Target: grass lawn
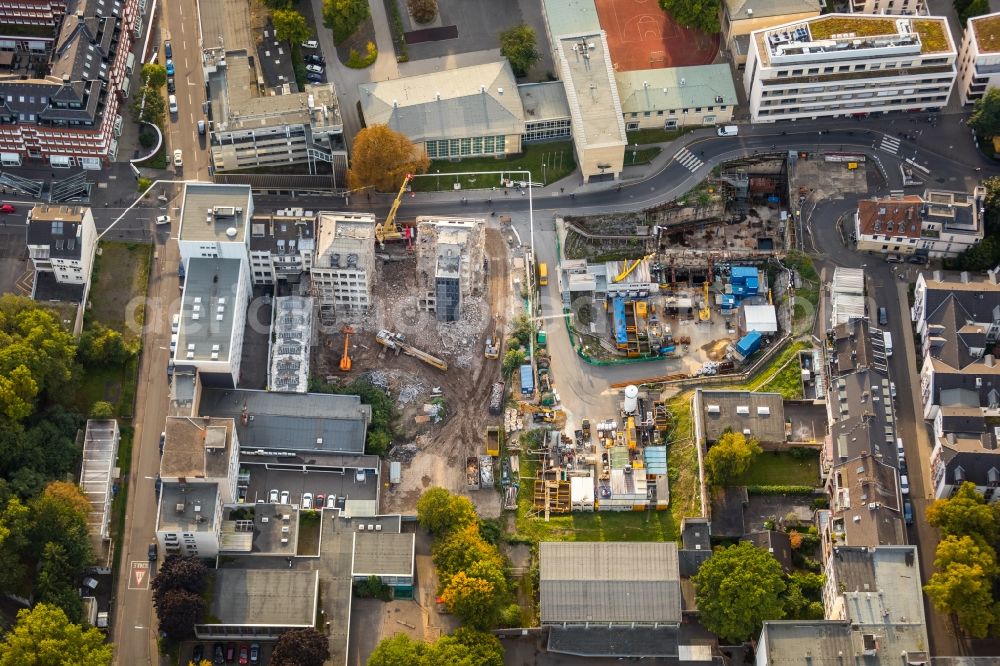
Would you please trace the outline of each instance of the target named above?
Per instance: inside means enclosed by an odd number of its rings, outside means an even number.
[[[131,427],[121,425],[120,429],[121,435],[118,450],[117,466],[121,469],[121,482],[112,502],[112,537],[115,543],[115,553],[121,553],[122,544],[124,533],[125,515],[128,493],[130,489],[128,483],[132,455],[133,437],[133,431]],[[116,582],[120,570],[122,557],[115,557],[113,563],[112,579]]]
[[[148,159],[136,165],[138,166],[155,169],[167,169],[167,153],[166,142],[164,139],[158,151]]]
[[[147,288],[152,249],[151,245],[135,244],[119,242],[101,242],[100,247],[101,253],[96,259],[94,271],[94,283],[90,293],[90,308],[86,317],[87,324],[98,322],[113,330],[121,332],[126,339],[133,340],[139,337],[144,319],[144,304],[134,303],[132,299],[145,298]]]
[[[806,457],[788,452],[764,452],[759,455],[746,473],[734,481],[732,485],[797,485],[817,487],[820,483],[819,472],[819,454],[818,450]]]
[[[302,511],[300,515],[298,531],[297,548],[297,556],[314,556],[319,554],[320,522],[320,514],[316,511]]]
[[[662,150],[658,145],[653,147],[641,149],[637,151],[627,150],[625,155],[624,166],[641,165],[650,163]]]
[[[672,130],[656,128],[641,129],[627,132],[627,141],[629,145],[633,145],[637,144],[641,145],[667,142],[672,141],[689,132],[701,128],[697,126],[690,126]]]
[[[414,179],[411,184],[414,191],[452,190],[456,176],[436,176],[436,174],[515,170],[529,170],[533,182],[553,183],[572,173],[576,167],[572,143],[568,141],[525,145],[523,153],[503,159],[488,157],[467,158],[460,161],[433,160],[427,173]],[[462,176],[457,177],[463,189],[487,189],[493,187],[501,187],[500,174],[494,175]],[[512,180],[525,180],[524,174],[514,174]]]
[[[794,400],[801,399],[803,395],[801,377],[801,369],[797,359],[795,359],[778,372],[769,382],[762,386],[760,390],[766,392],[773,392],[780,393],[785,400]]]

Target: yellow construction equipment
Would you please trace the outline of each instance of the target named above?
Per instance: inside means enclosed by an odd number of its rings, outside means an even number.
[[[396,354],[403,353],[417,359],[443,371],[447,371],[448,367],[447,363],[441,359],[409,345],[404,342],[404,337],[400,334],[391,332],[383,329],[377,333],[376,338],[378,343],[396,352]]]
[[[637,260],[629,266],[625,265],[623,268],[622,272],[617,275],[613,280],[614,284],[624,280],[643,262],[655,256],[655,253],[651,253]]]
[[[635,419],[632,415],[627,418],[625,429],[625,439],[628,450],[635,450],[637,446],[637,437],[636,432]]]
[[[350,372],[352,365],[352,361],[349,355],[349,343],[350,335],[354,333],[353,329],[349,326],[345,325],[341,330],[341,332],[344,336],[344,344],[342,357],[340,361],[340,370],[343,372]]]
[[[499,358],[501,342],[499,338],[499,316],[494,314],[493,328],[489,336],[486,341],[484,355],[488,359],[495,359]]]
[[[699,318],[703,321],[708,321],[711,316],[711,311],[709,301],[710,294],[709,289],[709,282],[707,278],[703,285],[704,289],[704,306],[699,313]]]
[[[380,248],[384,248],[384,244],[386,240],[392,241],[410,238],[408,233],[404,233],[396,223],[397,213],[408,184],[412,179],[412,174],[406,174],[396,197],[384,222],[376,224],[375,231],[376,240],[379,242]]]

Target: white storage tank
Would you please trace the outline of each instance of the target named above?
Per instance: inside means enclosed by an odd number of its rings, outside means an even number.
[[[637,411],[638,405],[638,399],[639,389],[634,385],[628,385],[624,391],[624,405],[623,409],[625,414],[633,414]]]

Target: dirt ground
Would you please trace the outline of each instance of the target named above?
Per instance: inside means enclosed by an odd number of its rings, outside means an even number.
[[[316,355],[315,373],[322,377],[339,377],[346,381],[363,376],[389,391],[399,411],[398,430],[401,435],[389,457],[403,462],[402,483],[384,493],[383,512],[414,512],[417,499],[428,487],[441,486],[453,492],[465,492],[465,456],[483,453],[484,426],[500,420],[487,414],[491,386],[500,377],[500,361],[483,357],[485,338],[492,332],[493,314],[499,315],[499,331],[503,331],[509,317],[509,280],[507,247],[498,228],[486,229],[485,245],[488,267],[485,294],[465,301],[461,321],[450,323],[437,322],[433,313],[418,310],[418,292],[401,287],[416,284],[415,260],[381,261],[373,289],[375,306],[370,313],[353,321],[338,321],[338,325],[349,322],[356,332],[349,342],[353,368],[347,377],[337,370],[343,347],[343,335],[319,333],[322,353]],[[447,361],[449,368],[444,372],[405,355],[394,356],[375,341],[375,333],[383,328],[405,334],[407,343]],[[500,514],[500,496],[489,489],[468,494],[484,517],[494,517]],[[444,418],[420,423],[439,392],[443,402]]]

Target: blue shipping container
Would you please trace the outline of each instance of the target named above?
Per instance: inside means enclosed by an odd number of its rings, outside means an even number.
[[[534,393],[533,372],[531,364],[525,364],[520,367],[520,381],[522,394],[526,395],[530,395]]]
[[[744,358],[749,356],[760,348],[762,340],[762,335],[756,331],[750,331],[749,333],[737,342],[736,347],[737,350]]]

